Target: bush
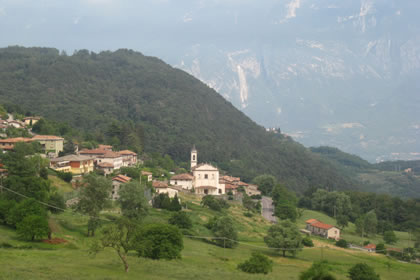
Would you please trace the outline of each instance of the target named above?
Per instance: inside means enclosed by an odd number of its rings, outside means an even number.
[[[47,218],[43,216],[31,215],[26,217],[23,220],[17,224],[17,232],[20,238],[21,238],[28,241],[33,241],[36,239],[40,239],[44,237],[48,236],[49,230],[48,222]]]
[[[335,244],[337,246],[343,248],[348,248],[348,246],[349,246],[347,241],[343,239],[338,240]]]
[[[307,247],[314,247],[314,245],[312,239],[308,236],[304,237],[302,240],[302,244]]]
[[[170,223],[168,224],[174,225],[180,228],[184,229],[188,229],[192,228],[192,222],[186,212],[175,212],[170,218],[168,222]]]
[[[64,181],[70,183],[72,180],[73,176],[71,172],[57,172],[58,177]]]
[[[175,259],[181,257],[181,252],[183,248],[183,241],[182,236],[180,230],[176,227],[171,225],[159,224],[149,224],[140,229],[135,235],[133,246],[138,253],[139,256],[154,259]]]
[[[211,195],[207,195],[203,197],[201,203],[204,206],[206,206],[215,211],[220,211],[224,208],[226,209],[230,207],[230,206],[227,201],[226,201],[222,199],[217,199],[213,196]]]
[[[350,268],[349,273],[349,278],[352,280],[380,280],[380,279],[379,275],[375,273],[374,269],[368,265],[364,263],[359,263]]]
[[[313,263],[311,267],[307,270],[301,273],[299,277],[299,280],[335,280],[336,278],[332,275],[329,273],[330,268],[327,261],[320,261],[322,262],[317,262]]]
[[[245,212],[244,215],[245,217],[249,217],[249,218],[253,217],[253,214],[250,212]]]
[[[386,248],[384,244],[382,243],[380,243],[376,245],[376,251],[377,253],[386,254]]]
[[[273,261],[264,255],[263,254],[254,252],[250,258],[250,259],[238,265],[237,268],[245,272],[250,273],[262,273],[266,274],[272,271],[272,269]]]

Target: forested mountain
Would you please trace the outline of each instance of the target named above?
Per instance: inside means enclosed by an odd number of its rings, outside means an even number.
[[[120,141],[127,141],[129,145],[140,146],[148,153],[155,152],[168,154],[178,161],[188,161],[190,149],[194,143],[199,151],[199,161],[215,162],[221,168],[248,181],[257,175],[267,173],[275,175],[290,188],[301,191],[311,186],[319,186],[331,189],[339,188],[343,189],[356,187],[356,183],[349,177],[341,174],[328,160],[324,159],[287,137],[267,132],[234,107],[216,92],[192,76],[180,70],[175,69],[156,58],[144,56],[140,53],[129,50],[120,50],[113,52],[92,53],[86,50],[81,50],[70,56],[51,48],[32,48],[11,47],[0,50],[0,96],[3,101],[18,104],[25,109],[53,120],[66,122],[85,131],[90,138],[101,141],[105,138],[116,144]]]

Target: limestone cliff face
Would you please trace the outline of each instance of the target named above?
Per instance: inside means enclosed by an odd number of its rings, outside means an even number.
[[[390,152],[405,154],[418,151],[420,147],[418,140],[420,117],[416,112],[420,107],[418,96],[420,84],[415,77],[420,77],[420,23],[413,9],[420,10],[420,3],[386,0],[338,1],[290,0],[286,1],[268,1],[260,4],[258,8],[247,2],[242,6],[231,4],[219,4],[218,8],[225,8],[227,12],[222,17],[223,24],[212,23],[220,28],[220,36],[225,39],[209,43],[202,43],[184,47],[176,59],[171,55],[166,57],[171,63],[197,77],[212,87],[255,120],[265,126],[278,127],[294,136],[306,145],[334,145],[351,152],[359,154],[373,160]],[[215,6],[204,6],[189,14],[192,22],[202,23],[199,16]],[[347,123],[357,123],[361,125],[348,127]],[[230,31],[232,36],[224,36]],[[252,15],[253,19],[245,17]]]

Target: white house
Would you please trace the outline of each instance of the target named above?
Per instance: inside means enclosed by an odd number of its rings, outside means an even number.
[[[184,174],[180,174],[172,176],[170,180],[170,184],[172,185],[179,186],[183,189],[190,190],[193,188],[193,184],[194,178],[191,174],[187,173],[182,173]]]
[[[154,181],[153,180],[152,185],[155,190],[157,194],[163,193],[167,193],[170,198],[176,197],[175,196],[177,193],[178,195],[178,190],[176,188],[168,186],[169,185],[165,182],[161,181]]]

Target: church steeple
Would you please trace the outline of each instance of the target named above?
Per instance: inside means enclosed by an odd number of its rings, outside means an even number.
[[[198,162],[197,155],[197,151],[195,147],[195,146],[194,144],[191,150],[191,171],[196,165],[197,167],[197,160]]]

